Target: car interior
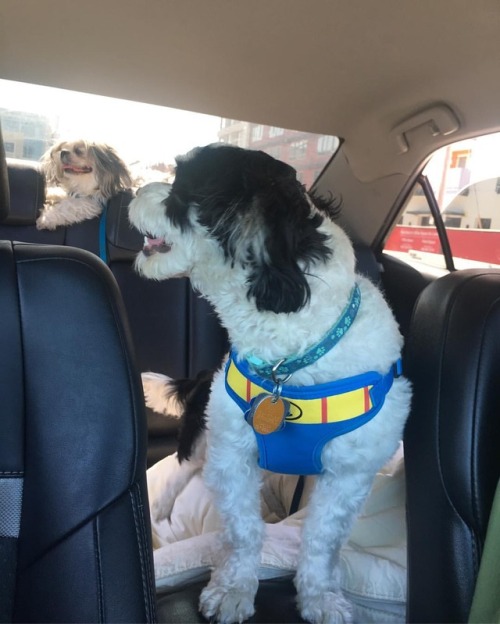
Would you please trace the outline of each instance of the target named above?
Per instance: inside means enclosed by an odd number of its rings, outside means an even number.
[[[358,269],[380,287],[404,335],[403,369],[413,386],[413,401],[404,437],[407,561],[405,565],[406,597],[399,611],[391,611],[390,599],[375,609],[373,622],[442,622],[497,621],[499,606],[490,592],[485,610],[479,610],[477,584],[486,545],[493,544],[491,518],[500,501],[496,492],[500,475],[500,219],[488,226],[494,257],[458,254],[453,235],[458,211],[446,214],[429,182],[433,154],[473,153],[463,144],[500,133],[500,84],[496,77],[500,61],[500,7],[495,0],[421,2],[343,0],[232,2],[226,0],[146,3],[135,0],[87,1],[85,7],[60,0],[3,0],[0,7],[0,79],[89,93],[339,138],[339,145],[311,186],[316,194],[341,200],[340,223],[353,241]],[[202,370],[218,368],[229,348],[228,337],[211,306],[192,289],[187,277],[157,282],[140,278],[133,266],[144,239],[129,223],[127,210],[136,190],[123,190],[109,199],[103,216],[53,230],[38,230],[35,222],[46,199],[46,182],[38,161],[7,158],[0,139],[0,294],[1,324],[0,551],[5,572],[0,583],[0,622],[205,622],[198,610],[198,597],[206,581],[196,578],[162,593],[156,585],[146,478],[148,469],[177,450],[178,421],[146,408],[139,374],[149,370],[175,378],[194,377]],[[253,622],[300,622],[292,576],[260,579]],[[412,242],[409,254],[391,253],[390,236],[404,226],[437,239],[439,252]],[[462,229],[471,234],[487,225],[483,215]],[[462,200],[476,179],[472,178],[452,191]],[[135,120],[123,118],[123,134]],[[500,171],[483,177],[500,179]]]

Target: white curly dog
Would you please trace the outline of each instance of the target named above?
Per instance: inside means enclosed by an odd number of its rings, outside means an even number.
[[[318,474],[303,529],[301,555],[295,579],[298,605],[303,619],[312,622],[351,622],[351,606],[339,587],[338,554],[371,487],[376,472],[393,456],[401,439],[411,400],[411,385],[400,373],[402,339],[392,313],[379,290],[367,278],[355,273],[355,252],[345,232],[334,223],[335,209],[322,199],[308,195],[291,167],[264,153],[221,144],[196,148],[178,160],[173,186],[156,183],[143,187],[130,205],[130,222],[145,235],[145,244],[136,261],[136,269],[146,277],[159,280],[188,275],[194,288],[212,303],[229,334],[232,350],[226,364],[214,375],[206,416],[207,454],[204,477],[223,521],[224,549],[199,602],[203,616],[225,623],[240,622],[252,616],[258,583],[257,573],[264,526],[260,514],[261,467],[281,473]]]

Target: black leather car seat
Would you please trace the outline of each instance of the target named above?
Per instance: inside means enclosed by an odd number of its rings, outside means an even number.
[[[12,566],[9,583],[2,590],[2,612],[10,601],[10,612],[3,612],[5,622],[149,622],[154,620],[154,588],[148,502],[145,480],[146,456],[146,428],[141,386],[131,353],[131,342],[118,289],[106,266],[88,252],[68,248],[1,242],[0,247],[0,307],[2,352],[0,382],[2,413],[0,443],[0,537],[3,573],[17,552],[17,570]]]
[[[3,166],[10,193],[10,200],[9,209],[4,219],[0,221],[0,239],[15,240],[26,242],[54,244],[64,244],[65,229],[61,228],[53,231],[45,230],[37,230],[36,221],[45,199],[45,179],[37,163],[26,161],[10,159],[7,167]]]
[[[109,269],[91,253],[77,249],[0,241],[0,403],[0,622],[155,622],[155,602],[149,510],[145,476],[147,435],[142,390],[133,355],[131,339],[119,290]],[[0,195],[5,203],[8,194],[0,188]],[[0,174],[0,186],[7,178]],[[2,204],[0,213],[8,211]]]
[[[408,537],[408,622],[467,622],[485,538],[492,502],[500,473],[500,269],[475,269],[454,272],[434,282],[423,291],[416,303],[406,349],[406,372],[412,381],[414,394],[412,410],[405,433],[405,459],[407,480]]]
[[[131,345],[119,293],[107,268],[90,253],[74,249],[0,242],[0,305],[2,354],[0,382],[3,410],[0,458],[4,522],[1,540],[3,550],[11,561],[17,548],[17,570],[10,575],[11,594],[4,589],[3,606],[11,596],[11,615],[6,614],[5,621],[36,622],[107,622],[111,621],[148,622],[154,620],[154,602],[147,492],[145,482],[146,431],[141,387],[131,354]]]

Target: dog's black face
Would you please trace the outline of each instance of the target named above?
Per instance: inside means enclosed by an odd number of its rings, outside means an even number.
[[[189,208],[196,207],[196,219],[219,243],[227,260],[233,265],[238,264],[249,269],[247,296],[255,298],[257,309],[281,313],[296,312],[308,302],[311,291],[304,275],[313,263],[326,261],[333,251],[327,246],[327,236],[318,230],[324,218],[318,211],[311,209],[311,201],[322,211],[327,203],[308,196],[303,186],[297,179],[294,168],[260,151],[249,150],[227,145],[215,144],[193,150],[177,160],[176,176],[169,196],[165,201],[167,218],[182,231],[192,227]]]

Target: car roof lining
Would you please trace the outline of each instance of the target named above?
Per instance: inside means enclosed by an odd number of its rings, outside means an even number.
[[[139,0],[86,0],[75,21],[74,4],[63,0],[5,0],[1,3],[0,74],[2,78],[61,87],[317,133],[342,136],[351,166],[360,179],[371,179],[415,167],[415,158],[392,159],[387,134],[416,109],[440,100],[453,108],[461,120],[460,138],[497,126],[500,90],[496,75],[500,62],[500,14],[496,0],[465,2],[427,0],[409,3],[398,0],[363,2],[348,0],[317,0],[313,3],[272,0],[257,3],[226,0],[190,0],[146,3]],[[489,98],[479,96],[488,80]]]

